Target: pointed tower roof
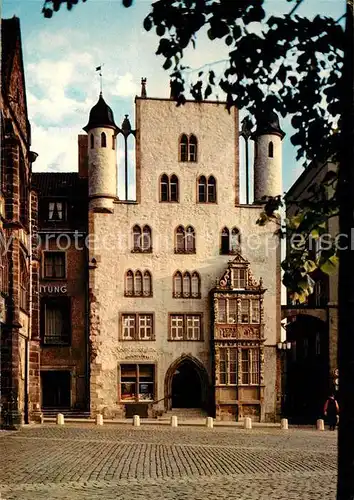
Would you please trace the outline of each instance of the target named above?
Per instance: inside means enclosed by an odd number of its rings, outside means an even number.
[[[258,118],[257,123],[257,128],[254,134],[255,137],[266,134],[274,134],[278,135],[283,139],[286,134],[280,127],[279,118],[277,114],[273,111],[263,112]]]
[[[112,128],[115,130],[118,130],[118,128],[114,121],[114,117],[112,109],[106,103],[102,96],[102,92],[101,91],[98,101],[92,108],[90,112],[88,124],[82,129],[87,132],[93,128],[99,127]]]

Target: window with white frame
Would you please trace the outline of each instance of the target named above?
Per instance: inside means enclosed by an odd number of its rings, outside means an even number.
[[[249,323],[250,317],[249,311],[250,305],[250,301],[247,299],[241,299],[240,303],[241,315],[240,314],[241,319],[241,323]]]
[[[121,319],[121,340],[133,340],[137,341],[142,340],[154,340],[153,323],[153,314],[139,313],[133,313],[129,314],[122,314]]]
[[[235,268],[237,269],[232,269],[232,288],[237,289],[245,289],[246,287],[246,269],[242,268]]]
[[[202,339],[202,314],[170,314],[170,333],[169,340],[186,340],[190,341]]]
[[[251,299],[250,303],[251,307],[251,323],[259,323],[260,321],[260,301],[257,299]]]

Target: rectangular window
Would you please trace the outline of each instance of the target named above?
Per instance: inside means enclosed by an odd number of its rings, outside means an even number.
[[[231,323],[237,323],[237,299],[228,299],[228,322]]]
[[[55,299],[43,298],[41,301],[41,333],[42,343],[46,345],[66,345],[70,344],[71,332],[70,320],[71,316],[70,300],[66,297],[65,298]]]
[[[188,341],[201,340],[202,338],[202,314],[172,314],[170,317],[170,340],[184,340]]]
[[[260,321],[260,304],[259,300],[255,299],[251,299],[251,323],[259,323]]]
[[[44,252],[44,278],[52,278],[61,279],[65,278],[65,252]]]
[[[221,323],[226,323],[226,299],[219,299],[218,302],[218,322]]]
[[[237,356],[238,352],[237,348],[225,348],[219,348],[219,368],[218,372],[220,385],[237,385]]]
[[[120,397],[121,401],[127,402],[154,401],[154,365],[142,364],[134,365],[136,364],[123,364],[120,368]]]
[[[241,360],[241,383],[245,385],[258,385],[260,380],[259,373],[259,350],[253,348],[251,349],[242,349]]]
[[[149,315],[145,314],[143,315],[139,315],[139,339],[142,340],[150,340],[152,337],[152,315],[148,314]]]
[[[65,204],[64,202],[52,201],[54,202],[49,202],[48,207],[48,220],[53,221],[63,221],[66,219],[65,214]]]
[[[137,341],[142,340],[154,340],[153,319],[153,314],[138,314],[133,313],[129,314],[122,314],[121,319],[121,336],[122,340],[133,340]]]
[[[246,285],[246,269],[233,269],[232,272],[232,288],[237,289],[245,289]]]
[[[191,315],[187,315],[187,340],[199,340],[200,336],[200,316],[196,315],[197,316]]]
[[[129,340],[133,340],[135,336],[135,323],[136,319],[135,315],[123,315],[122,318],[123,335],[123,339]]]
[[[183,322],[184,324],[184,319],[183,315],[172,315],[171,318],[171,338],[172,340],[176,340],[183,339],[183,333],[184,329]]]
[[[249,315],[250,301],[247,299],[241,299],[241,323],[249,323],[249,319],[250,319]]]

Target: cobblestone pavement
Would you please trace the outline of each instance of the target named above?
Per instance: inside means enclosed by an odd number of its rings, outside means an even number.
[[[212,500],[216,499],[255,500],[263,499],[286,500],[299,499],[304,500],[335,499],[336,473],[336,432],[293,429],[282,431],[278,429],[222,429],[190,428],[112,426],[96,427],[89,425],[60,427],[52,425],[25,428],[18,432],[0,432],[0,500],[49,500],[137,500],[151,498],[165,500]]]

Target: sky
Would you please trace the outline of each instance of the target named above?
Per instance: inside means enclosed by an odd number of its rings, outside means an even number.
[[[2,18],[9,18],[15,15],[20,18],[24,61],[28,111],[32,129],[32,150],[40,154],[33,167],[33,171],[77,171],[77,137],[87,123],[90,109],[97,101],[100,89],[100,80],[95,68],[103,63],[103,96],[113,110],[116,123],[120,125],[127,113],[134,129],[134,97],[140,94],[140,77],[147,77],[147,97],[169,97],[169,74],[162,69],[163,59],[155,54],[159,40],[153,31],[148,33],[142,27],[143,19],[148,13],[152,0],[135,0],[133,7],[126,9],[121,5],[121,0],[88,0],[75,6],[70,12],[64,7],[50,19],[45,19],[41,12],[43,0],[2,0]],[[218,41],[210,42],[204,34],[197,37],[196,49],[187,50],[184,63],[194,69],[227,58],[227,47]],[[287,190],[303,170],[300,162],[296,162],[296,151],[290,141],[292,131],[289,121],[286,117],[281,124],[286,134],[283,143],[283,191]],[[305,0],[296,13],[308,17],[318,14],[339,18],[345,11],[345,0]],[[284,0],[265,0],[266,11],[275,15],[289,12],[293,5]],[[241,138],[241,202],[245,202],[244,143]],[[121,154],[118,149],[119,181],[118,192],[124,199],[124,181]],[[132,167],[130,174],[130,197],[134,197],[134,172]],[[212,67],[218,72],[226,69],[226,62]],[[211,98],[222,98],[222,92],[217,90]],[[131,165],[135,163],[132,149],[129,156]],[[251,152],[250,158],[251,164],[253,156]]]

